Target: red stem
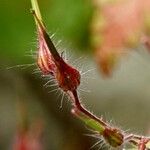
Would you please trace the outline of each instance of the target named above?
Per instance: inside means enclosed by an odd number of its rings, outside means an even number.
[[[108,126],[105,122],[94,115],[85,108],[83,106],[80,101],[78,97],[77,91],[75,90],[73,91],[72,92],[72,93],[74,100],[75,107],[80,111],[86,115],[90,118],[98,122],[102,125],[104,126]]]

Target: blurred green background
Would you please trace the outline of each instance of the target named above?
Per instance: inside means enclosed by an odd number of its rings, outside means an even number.
[[[47,93],[53,89],[42,87],[46,81],[38,74],[33,73],[37,66],[23,68],[19,67],[9,68],[17,65],[21,65],[35,63],[35,60],[31,57],[25,55],[30,54],[30,50],[36,51],[36,31],[33,18],[29,11],[31,7],[30,2],[26,0],[16,1],[0,0],[0,64],[1,62],[0,71],[0,150],[5,150],[12,149],[15,137],[21,129],[19,128],[24,128],[24,120],[27,120],[28,127],[38,119],[42,120],[43,124],[43,150],[87,150],[96,142],[95,139],[84,136],[89,132],[85,126],[77,119],[71,116],[70,111],[70,104],[65,98],[62,109],[59,108],[60,104],[61,96],[58,97],[59,93]],[[43,0],[39,2],[42,14],[48,29],[52,35],[52,33],[56,33],[56,41],[62,38],[63,44],[59,48],[64,48],[75,58],[84,57],[76,62],[78,66],[86,71],[92,68],[96,69],[88,73],[82,81],[86,80],[81,87],[81,95],[83,103],[93,112],[99,116],[103,115],[108,121],[112,120],[112,124],[122,128],[122,129],[132,131],[139,134],[149,134],[150,116],[149,110],[150,102],[150,56],[141,46],[136,52],[132,52],[129,56],[124,57],[111,79],[104,79],[96,68],[97,67],[94,60],[93,51],[90,47],[90,25],[92,17],[93,8],[90,0]],[[20,103],[23,104],[23,109],[25,109],[25,119],[22,113],[22,104],[20,107]],[[82,92],[90,90],[92,92]]]

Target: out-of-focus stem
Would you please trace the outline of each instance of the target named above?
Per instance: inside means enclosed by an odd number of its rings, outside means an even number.
[[[32,8],[35,12],[35,13],[39,19],[41,22],[42,20],[42,18],[39,7],[37,0],[31,0]]]

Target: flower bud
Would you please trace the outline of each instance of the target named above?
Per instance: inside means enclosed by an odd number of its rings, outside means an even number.
[[[103,135],[106,141],[113,147],[117,147],[123,144],[124,138],[124,137],[120,130],[119,130],[115,128],[110,128],[106,127],[104,131]]]

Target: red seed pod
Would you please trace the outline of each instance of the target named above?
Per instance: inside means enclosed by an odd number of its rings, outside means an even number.
[[[76,90],[80,83],[80,75],[79,71],[74,68],[66,63],[62,58],[58,63],[57,66],[56,78],[60,87],[65,91],[71,91]]]
[[[37,25],[38,35],[39,43],[38,58],[38,62],[37,62],[40,69],[44,74],[49,74],[53,75],[56,79],[60,88],[61,88],[65,91],[71,91],[76,90],[80,83],[80,75],[79,71],[72,67],[64,61],[62,57],[60,56],[55,47],[49,36],[43,23],[38,17],[36,13],[33,10],[32,12],[35,18]]]

